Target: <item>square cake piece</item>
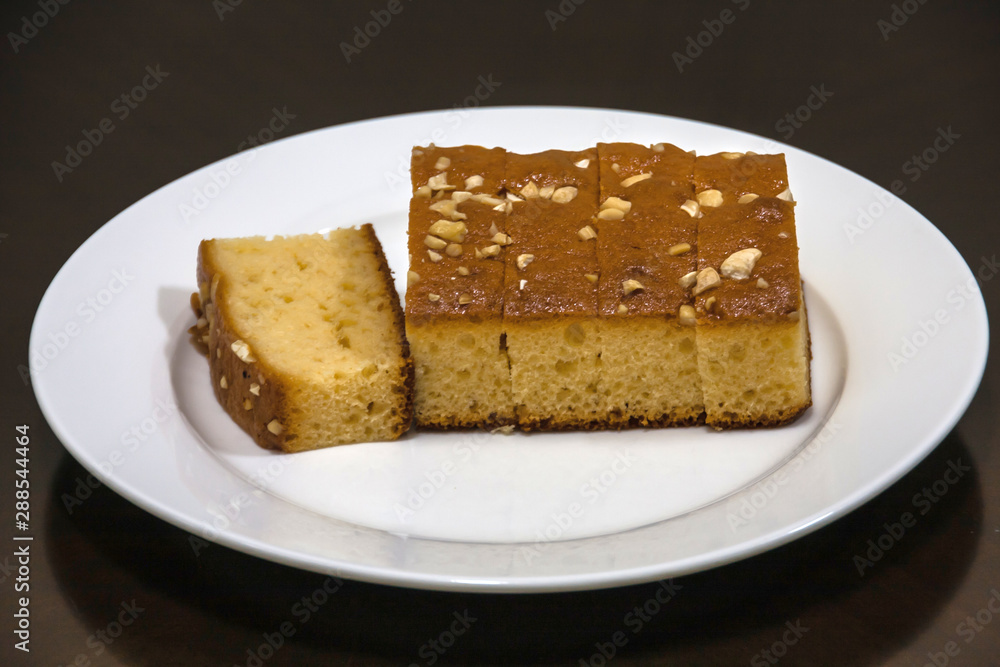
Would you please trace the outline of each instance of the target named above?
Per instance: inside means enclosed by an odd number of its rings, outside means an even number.
[[[698,273],[692,277],[697,317],[697,349],[707,424],[716,428],[771,426],[789,422],[811,405],[809,336],[799,271],[794,212],[783,155],[721,154],[697,157],[693,178],[695,197],[687,205],[698,217]]]
[[[415,419],[418,425],[425,428],[496,427],[514,423],[510,376],[503,332],[503,308],[506,200],[499,197],[505,166],[505,150],[469,146],[446,148],[432,146],[413,149],[411,175],[415,195],[410,202],[408,245],[410,260],[405,301],[407,329],[416,371]]]
[[[599,194],[597,153],[595,149],[573,152],[555,150],[529,155],[507,154],[504,183],[510,202],[507,231],[512,243],[507,249],[504,294],[504,328],[510,365],[512,395],[521,429],[547,429],[594,428],[608,421],[599,390],[601,364],[597,316],[597,283],[592,277],[598,273],[596,244],[580,231],[585,228],[593,229]]]
[[[601,353],[601,386],[611,422],[616,426],[671,426],[697,423],[704,414],[695,343],[695,321],[691,295],[680,284],[682,278],[696,269],[697,221],[680,207],[693,196],[691,180],[695,157],[675,146],[664,143],[649,147],[631,143],[599,144],[601,201],[596,223],[599,272],[599,298]]]

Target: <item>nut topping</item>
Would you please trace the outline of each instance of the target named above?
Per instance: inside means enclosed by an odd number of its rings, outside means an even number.
[[[690,251],[693,247],[688,243],[684,242],[671,246],[668,250],[668,254],[671,256],[677,256],[682,255]]]
[[[497,244],[493,244],[482,249],[482,255],[485,257],[495,257],[499,255],[501,248],[501,246]]]
[[[456,243],[448,244],[445,250],[446,254],[451,257],[457,257],[462,255],[463,249],[461,245]]]
[[[638,174],[627,178],[621,181],[621,186],[627,188],[639,182],[652,178],[652,172],[646,172],[644,173]]]
[[[617,313],[620,314],[626,314],[630,311],[629,310],[628,306],[624,304],[620,304],[617,308]]]
[[[620,210],[623,214],[627,214],[630,210],[632,206],[632,202],[613,196],[608,198],[600,204],[600,210],[610,210],[608,209]]]
[[[680,323],[685,326],[694,326],[696,323],[696,312],[693,306],[689,305],[683,305],[679,307],[678,318]]]
[[[428,250],[428,255],[431,261],[436,263],[443,261],[443,256],[433,250]]]
[[[697,201],[688,199],[680,208],[686,212],[692,217],[702,217],[702,214],[700,210],[700,205]]]
[[[414,285],[419,282],[420,278],[420,274],[414,271],[410,270],[407,273],[407,287]]]
[[[625,214],[622,210],[613,208],[599,210],[597,217],[603,220],[622,220]]]
[[[440,300],[440,295],[439,295],[435,293],[429,293],[428,296],[428,300],[432,302],[436,302]]]
[[[717,299],[714,295],[706,299],[705,304],[705,309],[710,312],[714,310],[715,304],[717,303]]]
[[[464,266],[460,266],[456,269],[459,275],[466,276],[470,275],[470,272],[468,268]]]
[[[241,340],[236,340],[231,343],[231,348],[238,358],[239,358],[246,363],[250,363],[256,361],[251,352],[248,344]]]
[[[272,419],[267,425],[267,430],[275,435],[280,435],[284,429],[281,423],[276,419]]]
[[[444,216],[448,216],[453,220],[460,220],[468,218],[465,214],[457,211],[457,206],[459,202],[453,199],[449,199],[445,200],[440,200],[433,203],[429,206],[430,210],[437,212]]]
[[[257,383],[252,383],[249,390],[252,395],[259,396],[260,394],[260,385]]]
[[[714,189],[709,189],[701,192],[696,195],[696,198],[700,206],[715,207],[721,206],[723,202],[723,196],[720,190]]]
[[[451,199],[457,204],[461,203],[469,199],[473,196],[471,192],[466,191],[454,190],[451,195]]]
[[[568,203],[574,199],[578,194],[578,189],[573,186],[564,186],[554,190],[551,200],[556,203]]]
[[[644,286],[637,280],[630,279],[623,281],[622,286],[625,297],[629,295],[635,291],[640,290],[644,290]]]
[[[472,302],[472,297],[469,293],[464,293],[459,296],[458,303],[461,305],[466,305]]]
[[[762,255],[761,251],[755,248],[748,248],[736,252],[729,256],[722,264],[720,268],[722,275],[728,278],[739,280],[747,279],[751,274],[756,263]]]
[[[532,254],[520,254],[516,259],[516,265],[518,269],[523,271],[536,257]]]
[[[737,159],[742,157],[746,154],[739,152],[725,152],[720,154],[724,159],[730,160]]]
[[[448,241],[460,243],[464,241],[467,231],[465,223],[458,221],[442,220],[437,221],[431,225],[429,230],[430,234],[437,236]]]
[[[527,185],[526,185],[520,190],[520,194],[526,199],[530,199],[539,197],[539,189],[537,185],[533,181],[529,181]]]
[[[795,201],[794,200],[790,191],[790,188],[785,187],[787,188],[776,196],[778,197],[776,198],[791,202]]]
[[[226,377],[227,376],[221,376],[220,379],[219,383],[221,388],[224,389],[228,389],[228,381]]]
[[[652,145],[651,148],[654,152],[663,152],[665,149],[665,145],[663,142]]]
[[[447,184],[447,172],[443,172],[431,177],[428,181],[427,185],[432,191],[443,190],[452,190],[456,189],[456,186]]]
[[[587,225],[578,230],[578,236],[581,240],[585,241],[595,239],[597,238],[597,234],[591,225]]]
[[[471,196],[471,200],[490,206],[495,206],[499,204],[503,204],[503,200],[499,198],[486,194],[474,194]]]
[[[243,405],[244,411],[248,411],[252,409],[252,404],[250,400],[251,399],[245,399]]]
[[[430,187],[426,185],[424,185],[417,188],[414,194],[415,197],[420,198],[430,198],[432,195],[432,191]]]
[[[540,188],[538,194],[540,198],[547,199],[551,199],[553,194],[555,190],[555,186],[550,185]]]
[[[441,250],[447,246],[447,242],[437,237],[431,235],[427,235],[424,241],[425,245],[430,248],[436,250]]]
[[[508,235],[501,232],[497,232],[491,239],[495,244],[502,246],[510,245],[512,242],[512,238]]]
[[[741,196],[738,200],[738,204],[745,204],[749,203],[753,201],[759,197],[759,195],[752,193],[748,193]]]
[[[584,158],[574,163],[575,166],[579,168],[586,168],[589,166],[590,160],[589,158]]]
[[[474,189],[483,185],[484,179],[482,175],[474,175],[466,178],[464,185],[466,190],[470,190]]]
[[[757,287],[761,289],[766,289],[769,287],[769,283],[763,278],[759,278],[756,284]]]
[[[684,289],[689,289],[695,285],[697,278],[697,271],[693,271],[688,273],[683,276],[678,280],[678,284]]]
[[[713,267],[708,267],[698,272],[696,276],[696,283],[692,291],[692,295],[696,296],[710,289],[717,287],[721,284],[721,280],[717,271]]]
[[[597,283],[599,276],[598,274],[590,273],[586,274],[585,275],[586,279],[592,283]]]
[[[441,171],[445,170],[450,166],[451,162],[450,158],[443,156],[439,157],[434,166],[435,170]]]

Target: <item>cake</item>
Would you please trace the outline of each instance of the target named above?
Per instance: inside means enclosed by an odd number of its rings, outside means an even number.
[[[477,147],[439,148],[433,146],[412,151],[411,174],[415,194],[410,203],[408,245],[410,260],[406,296],[406,327],[415,362],[415,422],[424,428],[500,427],[514,423],[510,373],[503,331],[503,295],[507,216],[505,210],[506,199],[500,198],[506,153],[502,150]]]
[[[604,143],[582,151],[551,150],[527,155],[475,146],[414,148],[409,231],[410,268],[405,316],[417,370],[416,422],[421,428],[516,427],[526,430],[588,429],[707,424],[718,429],[780,425],[789,422],[811,405],[808,327],[798,267],[794,214],[783,156],[728,153],[700,157],[669,144]]]
[[[693,177],[695,196],[687,208],[698,212],[698,271],[692,291],[697,315],[697,352],[707,424],[716,428],[771,426],[789,422],[811,405],[810,376],[810,349],[805,302],[799,273],[794,208],[783,155],[720,154],[697,157]]]
[[[692,195],[694,156],[668,143],[649,147],[627,143],[599,144],[601,208],[597,215],[597,242],[599,266],[599,296],[602,385],[611,426],[672,426],[698,423],[704,410],[696,351],[695,330],[690,293],[679,284],[681,277],[696,269],[697,221],[680,208]]]
[[[531,155],[507,154],[503,186],[510,204],[507,225],[510,244],[506,249],[503,300],[503,325],[509,362],[512,394],[518,426],[524,430],[597,428],[607,416],[600,390],[601,352],[597,320],[598,284],[593,278],[598,272],[597,244],[581,229],[593,229],[599,194],[598,163],[595,149],[578,152],[552,150]]]
[[[342,229],[319,235],[217,239],[203,241],[199,247],[197,275],[199,290],[191,299],[200,318],[194,334],[207,346],[212,387],[219,402],[231,416],[262,447],[291,453],[347,443],[396,439],[409,428],[412,412],[413,366],[404,332],[403,315],[386,260],[370,224],[358,229]]]

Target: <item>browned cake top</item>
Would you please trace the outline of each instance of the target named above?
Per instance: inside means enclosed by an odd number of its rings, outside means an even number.
[[[719,273],[721,284],[697,295],[695,300],[698,316],[713,319],[752,319],[761,321],[785,317],[798,310],[801,287],[798,266],[798,252],[794,220],[794,203],[780,199],[760,197],[746,204],[733,204],[704,210],[704,216],[699,221],[699,244],[698,271],[711,267]],[[727,277],[725,263],[733,254],[748,249],[756,249],[761,253],[746,279]],[[740,266],[736,260],[732,266]]]
[[[408,248],[411,257],[406,300],[407,317],[415,324],[431,318],[461,318],[473,321],[501,316],[504,246],[493,238],[505,231],[506,213],[495,208],[503,203],[498,196],[504,171],[505,150],[499,148],[489,149],[476,146],[445,148],[432,146],[413,149],[411,172],[415,194],[410,204]]]
[[[764,197],[776,197],[789,188],[784,154],[766,155],[730,153],[717,154],[697,157],[693,180],[695,194],[710,189],[715,189],[721,192],[726,203],[731,199],[737,199],[746,194],[752,193]]]
[[[661,144],[651,147],[628,143],[598,144],[600,168],[601,202],[596,222],[600,270],[599,293],[599,311],[606,316],[676,316],[680,306],[690,302],[690,295],[678,282],[680,277],[694,270],[697,244],[697,221],[680,208],[692,195],[691,179],[695,157],[671,144]]]
[[[531,155],[508,154],[504,182],[509,195],[514,195],[506,226],[513,243],[507,248],[508,257],[505,284],[504,315],[511,318],[548,317],[554,314],[571,315],[592,315],[596,313],[597,295],[596,283],[585,277],[597,273],[596,242],[580,237],[580,229],[592,225],[599,195],[597,153],[595,149],[575,152],[553,150]]]

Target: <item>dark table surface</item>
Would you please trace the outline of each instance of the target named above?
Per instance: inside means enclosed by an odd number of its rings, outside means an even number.
[[[0,548],[0,663],[52,665],[260,665],[250,655],[289,618],[291,604],[321,585],[323,576],[277,565],[219,546],[194,555],[185,532],[140,510],[104,486],[71,514],[60,500],[87,475],[51,432],[17,366],[27,364],[29,326],[49,280],[76,248],[115,214],[161,185],[236,151],[280,109],[294,115],[282,137],[353,120],[459,105],[483,75],[501,83],[483,105],[573,105],[641,110],[713,122],[785,141],[845,166],[885,187],[903,178],[905,200],[938,226],[974,269],[996,261],[1000,86],[1000,4],[984,1],[819,2],[746,0],[703,2],[428,2],[300,3],[228,0],[175,3],[32,1],[3,2],[0,121],[0,277],[3,305],[0,317],[0,434],[10,450],[18,423],[32,427],[31,502],[36,535],[30,574],[31,654],[14,651],[15,560],[12,546]],[[997,665],[1000,656],[1000,443],[996,399],[1000,370],[995,352],[967,413],[939,447],[894,486],[843,519],[786,546],[744,561],[676,580],[685,589],[614,656],[621,664],[788,665]],[[439,655],[427,647],[457,610],[478,619],[440,658],[441,664],[600,664],[626,613],[649,599],[656,584],[564,594],[498,595],[428,592],[346,581],[333,599],[263,664],[430,664]],[[852,561],[955,459],[973,469],[862,577]],[[52,164],[105,117],[114,119],[115,128],[73,171],[57,173]],[[0,461],[2,532],[13,536],[14,452]],[[925,170],[905,166],[947,128],[960,137]],[[148,66],[166,73],[135,109],[115,101],[146,77]],[[355,53],[343,50],[374,12],[389,22]],[[797,128],[783,120],[817,89],[827,98]],[[1000,279],[979,282],[991,314],[1000,314]],[[702,31],[702,50],[679,68],[676,57]],[[872,298],[892,299],[873,286]]]

